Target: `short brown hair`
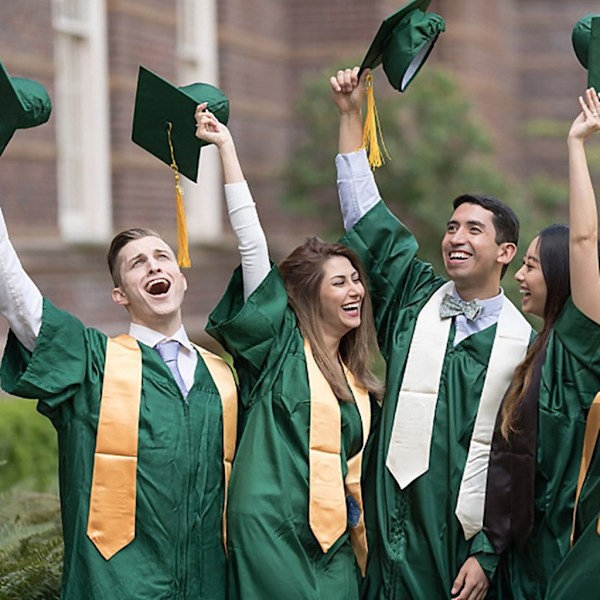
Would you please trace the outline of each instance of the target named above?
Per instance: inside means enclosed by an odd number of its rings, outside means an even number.
[[[162,240],[161,236],[153,230],[146,228],[130,228],[119,233],[112,239],[107,255],[107,259],[108,267],[114,284],[117,288],[121,285],[120,270],[120,263],[119,256],[121,251],[129,242],[146,237],[155,237]]]

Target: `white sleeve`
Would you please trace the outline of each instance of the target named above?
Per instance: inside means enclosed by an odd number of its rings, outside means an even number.
[[[366,151],[362,149],[356,152],[345,154],[338,154],[336,157],[337,183],[340,206],[346,231],[350,230],[381,198],[372,172],[369,166]]]
[[[238,239],[238,248],[240,252],[243,276],[244,301],[253,293],[268,274],[271,269],[266,238],[258,217],[256,206],[252,198],[247,182],[243,182],[225,184],[225,196],[231,225]]]
[[[42,295],[37,287],[24,270],[10,241],[3,215],[0,208],[0,312],[7,320],[12,330],[21,343],[30,351],[35,350],[36,340],[41,327],[43,303]]]

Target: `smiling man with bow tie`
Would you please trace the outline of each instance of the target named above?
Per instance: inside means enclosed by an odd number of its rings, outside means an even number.
[[[529,324],[501,291],[500,280],[516,251],[519,229],[518,218],[508,206],[495,198],[466,194],[455,199],[440,248],[449,281],[435,274],[431,266],[417,258],[418,244],[408,229],[387,209],[380,196],[364,150],[361,109],[366,72],[359,78],[359,68],[340,71],[331,80],[334,101],[340,113],[339,154],[336,159],[339,197],[347,235],[341,240],[357,252],[368,270],[381,351],[387,363],[387,386],[378,436],[367,468],[365,509],[370,556],[363,588],[363,599],[454,598],[476,600],[484,597],[498,560],[482,529],[487,469],[492,435],[498,409],[515,367],[525,354],[532,332]]]

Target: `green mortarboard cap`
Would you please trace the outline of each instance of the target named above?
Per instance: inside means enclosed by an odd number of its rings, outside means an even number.
[[[431,0],[413,0],[383,21],[360,67],[360,72],[367,68],[373,69],[383,63],[383,68],[392,87],[403,93],[416,75],[427,58],[439,34],[445,30],[445,22],[438,14],[425,12]]]
[[[578,21],[575,25],[572,32],[572,42],[577,57],[582,66],[588,70],[588,87],[594,87],[597,91],[600,90],[600,15],[587,15]]]
[[[170,135],[174,157],[178,171],[193,181],[197,181],[199,155],[201,147],[208,144],[204,141],[195,137],[195,111],[197,104],[208,102],[208,110],[214,114],[221,123],[227,124],[229,116],[229,100],[217,87],[204,83],[196,83],[178,88],[142,66],[139,71],[133,122],[132,140],[137,144],[170,166],[173,162],[169,140],[169,122],[171,126]]]
[[[43,124],[49,119],[51,112],[51,102],[47,91],[39,82],[30,79],[15,77],[11,78],[2,64],[0,62],[0,154],[2,153],[12,137],[16,129],[22,129],[34,127]]]

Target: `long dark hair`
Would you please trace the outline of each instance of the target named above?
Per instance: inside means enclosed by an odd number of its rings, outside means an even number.
[[[519,407],[532,381],[532,375],[537,356],[547,343],[551,332],[558,317],[571,293],[570,280],[569,253],[569,227],[562,225],[552,225],[539,232],[538,247],[541,269],[547,289],[546,299],[543,311],[544,324],[542,329],[529,349],[524,359],[515,370],[510,387],[503,403],[501,428],[503,435],[507,440],[511,432],[515,432]]]
[[[365,288],[365,295],[362,302],[360,326],[348,332],[340,341],[339,352],[341,359],[355,377],[358,383],[379,399],[383,396],[383,386],[370,367],[376,348],[376,336],[372,313],[372,306],[361,264],[355,253],[344,245],[335,243],[327,243],[316,237],[310,237],[305,243],[298,247],[286,258],[282,260],[278,266],[286,287],[290,305],[296,314],[301,332],[310,344],[316,362],[337,397],[344,401],[354,401],[346,381],[335,362],[323,349],[323,339],[320,325],[321,319],[320,287],[324,276],[323,264],[331,258],[339,256],[347,258],[358,273]]]

